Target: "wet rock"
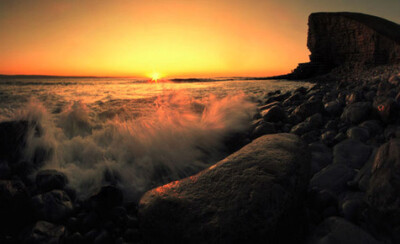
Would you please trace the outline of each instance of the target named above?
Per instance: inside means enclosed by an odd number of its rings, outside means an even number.
[[[336,195],[330,191],[325,189],[322,190],[318,189],[312,189],[308,194],[308,205],[310,212],[311,221],[314,223],[320,223],[324,219],[333,216],[338,215],[338,200]]]
[[[282,132],[286,133],[290,132],[290,131],[292,127],[292,125],[288,123],[286,125],[285,123],[282,127]]]
[[[289,106],[293,104],[294,104],[298,105],[297,104],[301,103],[301,99],[303,99],[304,95],[299,92],[296,92],[288,98],[283,102],[283,106]]]
[[[277,90],[269,92],[268,91],[267,96],[273,96],[274,95],[281,94],[281,90]]]
[[[351,92],[350,94],[346,95],[345,100],[347,105],[352,104],[356,102],[359,102],[361,100],[361,96],[360,93],[356,92]]]
[[[336,116],[341,114],[343,109],[342,106],[342,104],[338,101],[334,100],[336,101],[333,101],[329,102],[324,105],[325,109],[325,111],[329,114],[333,116]]]
[[[393,90],[394,86],[394,85],[385,80],[386,81],[381,81],[378,86],[377,95],[378,96],[388,96],[391,91]]]
[[[319,140],[320,134],[319,130],[314,130],[307,132],[302,135],[301,134],[301,139],[303,139],[306,143],[310,143],[315,142]]]
[[[394,125],[389,125],[385,128],[384,133],[384,137],[386,141],[390,141],[388,140],[395,138],[400,138],[400,126]]]
[[[22,152],[25,146],[26,141],[26,137],[29,129],[29,121],[8,121],[6,122],[0,122],[0,161],[5,161],[11,163],[17,162],[21,158]]]
[[[299,87],[295,89],[294,93],[297,93],[305,95],[307,93],[308,89],[307,88],[302,86],[303,87]]]
[[[56,189],[64,189],[64,188],[68,182],[68,180],[65,174],[55,170],[42,170],[37,173],[36,178],[36,183],[37,187],[41,192],[45,192]]]
[[[383,215],[387,216],[387,219],[396,223],[400,223],[400,196],[398,193],[400,190],[400,139],[393,139],[382,145],[378,150],[372,168],[372,174],[367,192],[367,198],[372,209]]]
[[[276,101],[283,101],[288,98],[291,94],[290,92],[287,92],[283,94],[276,94],[271,96],[266,100],[266,104]]]
[[[127,229],[124,234],[124,239],[131,242],[136,242],[140,241],[141,237],[140,233],[138,229]]]
[[[334,146],[333,151],[334,158],[333,160],[334,164],[342,164],[346,165],[351,168],[356,169],[360,169],[367,161],[370,155],[372,150],[371,146],[366,145],[359,141],[351,139],[347,139]]]
[[[321,101],[320,100],[316,100],[314,101],[308,101],[302,104],[295,108],[295,109],[292,113],[292,114],[300,119],[300,121],[301,121],[310,116],[316,113],[323,113],[324,111],[324,107]]]
[[[1,180],[0,183],[0,233],[9,233],[11,234],[16,232],[31,220],[30,206],[29,201],[29,195],[27,190],[25,186],[21,181],[7,180]]]
[[[375,110],[383,122],[388,123],[395,122],[399,115],[399,107],[395,100],[392,98],[384,98],[380,100],[376,100],[373,105]]]
[[[400,74],[395,74],[391,76],[388,80],[389,83],[395,87],[399,87],[400,85]]]
[[[377,148],[374,148],[368,160],[364,165],[357,173],[356,177],[354,179],[353,185],[357,185],[359,189],[365,192],[368,189],[370,180],[372,173],[372,166],[377,152]]]
[[[73,209],[73,205],[68,195],[64,191],[60,190],[52,190],[52,191],[34,196],[32,199],[32,203],[35,215],[38,219],[43,220],[54,222],[59,222],[65,219],[72,213]]]
[[[346,122],[351,122],[349,123],[357,124],[366,120],[367,120],[370,115],[372,106],[371,103],[367,102],[359,102],[346,106],[341,116],[341,119]]]
[[[90,201],[92,206],[98,213],[102,213],[109,212],[112,208],[117,206],[121,206],[123,202],[123,194],[121,190],[114,186],[109,185],[111,186],[105,186],[100,189],[99,193],[98,193],[90,198]]]
[[[395,97],[395,99],[394,99],[398,107],[399,105],[400,107],[400,91]]]
[[[79,222],[77,217],[71,217],[67,220],[66,225],[66,227],[68,230],[74,232],[72,231],[77,231],[79,228]]]
[[[94,239],[93,243],[96,244],[105,244],[112,243],[113,241],[112,237],[108,231],[104,230],[102,230]]]
[[[322,97],[322,96],[318,94],[319,95],[315,95],[309,96],[309,98],[307,100],[308,102],[321,101]]]
[[[288,118],[287,117],[286,113],[281,106],[275,105],[268,109],[261,112],[261,115],[265,121],[270,122],[275,122],[284,121]]]
[[[328,146],[332,146],[334,144],[336,135],[337,135],[337,132],[333,130],[329,130],[327,131],[322,134],[321,135],[321,140],[324,144]]]
[[[304,222],[302,206],[308,181],[310,155],[306,145],[300,141],[298,137],[292,134],[275,134],[260,137],[225,159],[198,174],[182,180],[170,183],[147,192],[140,201],[139,214],[144,242],[154,243],[161,242],[206,243],[256,242],[260,240],[273,243],[298,240],[302,235]]]
[[[356,127],[351,127],[347,132],[347,134],[348,138],[361,141],[362,142],[366,142],[370,137],[369,132],[366,128],[360,127],[354,126]]]
[[[336,120],[330,120],[325,124],[324,128],[330,130],[336,130],[338,126],[338,121]]]
[[[341,214],[345,219],[354,223],[359,223],[363,217],[363,213],[367,207],[366,199],[365,197],[365,193],[363,192],[348,192],[339,202],[339,210]]]
[[[63,237],[63,242],[66,244],[83,244],[85,243],[85,239],[84,238],[79,232],[75,232],[75,233],[64,238]]]
[[[309,145],[309,149],[310,149],[312,154],[311,167],[311,175],[313,175],[321,170],[325,167],[332,163],[333,155],[331,149],[319,142],[314,142]]]
[[[115,223],[117,223],[122,224],[126,222],[127,218],[127,212],[125,208],[121,206],[120,206],[113,208],[110,213],[110,219]]]
[[[259,107],[259,110],[262,111],[266,110],[274,106],[280,106],[281,108],[282,104],[282,103],[278,101],[274,101],[276,102],[272,102]]]
[[[322,126],[323,122],[323,118],[321,114],[319,113],[317,113],[311,116],[306,119],[306,122],[309,122],[312,127],[314,128],[318,128]]]
[[[355,175],[355,171],[343,164],[331,164],[324,168],[319,172],[314,175],[310,181],[309,189],[318,190],[328,190],[336,194],[339,194],[346,191],[347,187],[347,182],[353,179]]]
[[[315,114],[309,117],[304,121],[292,127],[291,132],[292,133],[299,135],[305,134],[306,133],[312,130],[321,126],[322,124],[322,115],[318,113]]]
[[[93,211],[90,212],[81,216],[80,227],[79,229],[83,231],[83,233],[87,232],[92,229],[96,228],[101,222],[101,220],[99,216]]]
[[[364,96],[366,101],[368,101],[372,102],[376,95],[376,91],[372,90],[367,92],[364,94]]]
[[[131,228],[138,228],[139,226],[139,220],[134,216],[129,216],[128,214],[127,219],[127,226]]]
[[[322,222],[313,232],[308,242],[309,244],[320,243],[327,243],[332,244],[336,243],[347,244],[359,243],[372,244],[378,244],[379,242],[375,239],[370,234],[359,227],[349,222],[342,218],[336,217],[330,217]]]
[[[65,227],[61,225],[56,225],[49,222],[43,221],[40,221],[36,222],[32,229],[24,236],[24,243],[31,243],[35,244],[44,243],[56,244],[59,243],[60,238],[64,235],[65,231]]]
[[[9,163],[2,161],[4,162],[0,162],[0,179],[4,180],[5,179],[10,179],[11,177],[11,169],[8,164]]]
[[[91,230],[84,235],[85,243],[93,243],[97,236],[98,237],[102,232],[101,230],[93,229]]]
[[[289,132],[299,135],[301,135],[312,130],[313,129],[310,123],[305,121],[303,122],[302,122],[292,127],[291,131]]]
[[[338,143],[346,139],[347,137],[347,135],[345,133],[341,132],[340,132],[335,135],[337,136],[335,136],[333,141],[335,142],[333,143]]]
[[[252,133],[250,137],[254,139],[255,138],[259,137],[266,134],[272,134],[276,132],[274,124],[269,122],[264,122],[257,126],[256,126]]]
[[[379,121],[375,120],[369,120],[365,121],[358,126],[368,129],[370,135],[373,136],[380,134],[383,132],[383,129]]]

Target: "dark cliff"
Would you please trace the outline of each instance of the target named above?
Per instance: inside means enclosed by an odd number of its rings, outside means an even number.
[[[340,12],[332,13],[324,13],[314,13],[309,16],[308,24],[309,28],[307,45],[311,53],[309,63],[301,63],[287,78],[296,79],[303,79],[327,73],[335,68],[346,67],[367,68],[387,64],[400,64],[400,25],[378,17],[359,13]]]

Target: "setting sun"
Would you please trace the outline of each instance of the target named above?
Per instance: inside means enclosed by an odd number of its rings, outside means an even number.
[[[161,77],[159,73],[155,72],[151,74],[152,81],[157,83],[157,82],[160,78]]]

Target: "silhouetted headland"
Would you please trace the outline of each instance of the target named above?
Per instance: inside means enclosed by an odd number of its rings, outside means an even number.
[[[367,70],[373,69],[379,66],[391,66],[400,64],[400,25],[382,18],[366,14],[345,12],[327,13],[314,13],[309,16],[308,25],[309,26],[308,35],[307,46],[311,53],[309,63],[301,63],[292,73],[284,75],[271,77],[268,77],[272,79],[290,79],[294,80],[311,79],[316,78],[333,80],[350,76],[355,77]]]

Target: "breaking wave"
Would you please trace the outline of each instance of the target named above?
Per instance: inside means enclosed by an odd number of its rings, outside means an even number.
[[[26,157],[31,159],[38,148],[44,148],[48,155],[42,168],[56,169],[63,172],[68,176],[70,185],[78,191],[78,195],[82,197],[89,195],[105,184],[116,184],[126,191],[131,198],[135,199],[144,191],[159,184],[184,177],[199,171],[226,155],[226,142],[229,137],[235,134],[246,133],[250,125],[251,120],[256,112],[256,105],[243,94],[232,95],[221,98],[210,96],[200,99],[195,99],[189,96],[175,93],[171,93],[158,97],[144,116],[130,116],[129,109],[117,108],[112,108],[119,111],[104,119],[104,114],[97,111],[87,104],[79,101],[66,104],[58,113],[50,113],[41,102],[32,98],[26,106],[15,114],[13,119],[34,121],[39,127],[41,132],[39,136],[30,133],[27,140]]]

